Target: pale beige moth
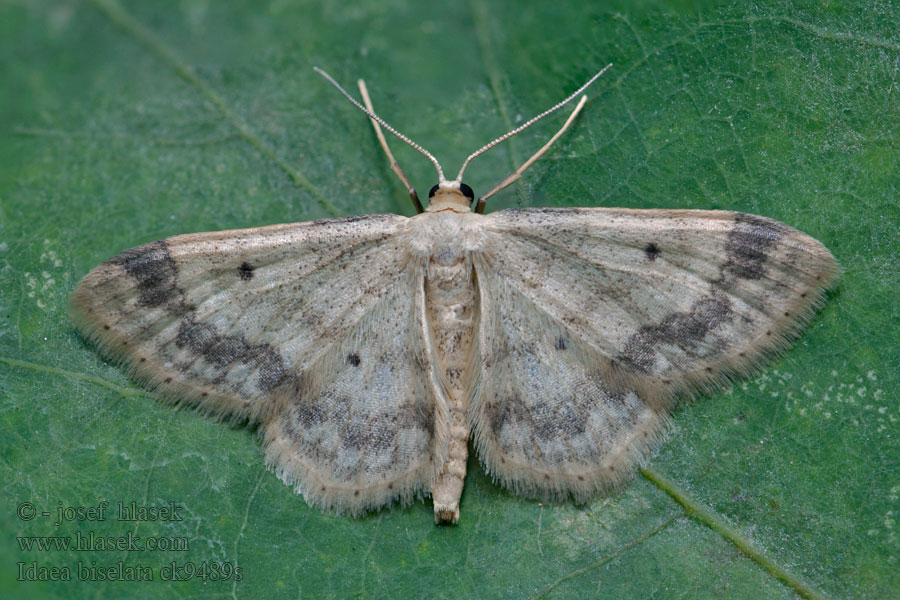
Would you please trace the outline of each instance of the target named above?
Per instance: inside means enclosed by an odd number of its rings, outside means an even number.
[[[602,71],[562,102],[470,155],[454,180],[447,180],[435,157],[376,117],[363,82],[359,81],[366,108],[319,71],[372,120],[379,141],[419,210],[414,217],[382,214],[176,236],[125,251],[90,271],[72,295],[72,316],[80,331],[167,402],[189,405],[208,415],[258,425],[267,464],[311,505],[352,516],[431,493],[437,522],[457,522],[470,438],[487,472],[504,487],[528,497],[583,502],[620,487],[662,438],[672,404],[757,369],[772,354],[787,347],[837,279],[840,268],[828,250],[815,239],[769,218],[725,211],[594,208],[526,208],[484,213],[484,200],[513,181],[565,131],[584,104],[584,96],[562,128],[541,150],[472,206],[475,194],[461,179],[470,160],[576,98]],[[388,149],[381,125],[431,159],[439,177],[425,209]]]

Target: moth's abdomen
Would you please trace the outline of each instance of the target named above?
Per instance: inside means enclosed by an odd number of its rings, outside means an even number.
[[[433,261],[429,265],[426,280],[426,296],[429,312],[429,318],[438,351],[444,368],[452,388],[461,389],[460,379],[465,368],[467,355],[473,337],[475,309],[475,288],[470,265],[463,261],[449,266],[441,265]]]
[[[471,264],[461,256],[446,257],[438,254],[430,260],[425,281],[425,291],[429,323],[441,364],[446,375],[451,423],[449,450],[448,458],[432,491],[436,522],[457,522],[459,513],[458,503],[462,491],[467,455],[467,442],[469,434],[466,421],[469,400],[465,394],[464,377],[476,323],[476,287]]]

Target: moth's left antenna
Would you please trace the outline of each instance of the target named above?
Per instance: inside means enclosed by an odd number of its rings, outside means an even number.
[[[391,168],[395,173],[407,189],[410,197],[416,209],[417,213],[423,213],[424,209],[416,192],[390,150],[384,135],[378,122],[374,119],[370,118],[378,140],[389,160]],[[368,93],[366,85],[363,79],[359,79],[358,84],[363,100],[368,111],[374,114],[374,109]]]
[[[362,105],[346,91],[327,73],[318,66],[313,69],[328,81],[348,100],[371,119],[383,148],[391,161],[391,167],[405,185],[409,191],[417,210],[423,212],[422,207],[414,190],[405,176],[388,148],[380,129],[377,125],[383,127],[430,160],[437,170],[440,184],[446,181],[440,164],[432,154],[403,134],[399,132],[373,112],[363,81],[360,80],[360,87],[368,107]]]

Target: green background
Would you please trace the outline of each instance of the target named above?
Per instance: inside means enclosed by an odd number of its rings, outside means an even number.
[[[900,8],[890,2],[535,3],[476,0],[433,9],[412,1],[292,2],[5,0],[0,12],[0,596],[53,598],[159,597],[302,598],[386,597],[715,598],[764,597],[886,598],[900,596],[900,335],[898,240],[900,236]],[[170,235],[373,212],[412,213],[405,191],[389,170],[366,120],[311,70],[319,64],[353,90],[356,77],[366,77],[376,108],[391,123],[437,155],[451,174],[470,151],[562,98],[608,61],[616,66],[589,90],[590,100],[572,130],[513,187],[491,200],[488,207],[569,205],[742,210],[778,219],[823,241],[846,270],[840,285],[794,347],[755,376],[676,410],[670,437],[626,491],[586,506],[543,504],[509,495],[471,461],[459,527],[435,527],[430,500],[352,520],[315,511],[265,469],[254,430],[227,426],[159,404],[105,361],[75,333],[66,313],[67,297],[87,270],[124,249]],[[66,522],[16,517],[16,507],[30,501],[40,511],[105,501],[148,504],[182,504],[182,522]],[[17,536],[69,536],[92,531],[97,535],[186,537],[187,552],[20,551]],[[97,565],[144,565],[154,570],[154,582],[16,583],[17,563],[71,567],[94,560]],[[539,147],[562,121],[556,117],[476,160],[466,182],[483,193]],[[243,580],[160,582],[160,569],[172,561],[240,566]],[[432,167],[412,150],[391,145],[422,196],[436,180]]]

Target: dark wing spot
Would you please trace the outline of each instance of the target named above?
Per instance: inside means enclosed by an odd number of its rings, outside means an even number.
[[[651,242],[644,249],[647,260],[654,261],[660,253],[660,249],[656,244]]]
[[[175,344],[180,348],[187,348],[193,353],[202,357],[211,364],[221,369],[227,369],[232,364],[236,362],[254,366],[260,371],[257,387],[266,394],[290,379],[282,357],[268,344],[251,344],[241,335],[221,335],[210,325],[193,321],[191,317],[184,317],[181,322]]]
[[[159,241],[125,251],[109,261],[118,265],[133,278],[140,293],[138,301],[139,306],[159,307],[172,302],[177,303],[183,294],[177,284],[178,267],[170,255],[168,247],[164,241]]]
[[[692,306],[689,311],[669,313],[659,324],[643,326],[627,340],[623,353],[615,358],[625,367],[631,371],[649,372],[655,363],[660,346],[668,345],[675,346],[691,356],[699,356],[697,350],[707,334],[733,318],[730,301],[726,295],[719,293],[699,298]]]
[[[562,434],[570,436],[583,434],[587,426],[585,420],[579,415],[579,407],[566,404],[551,409],[544,407],[530,407],[522,403],[519,397],[514,394],[503,401],[486,405],[486,413],[487,421],[490,425],[492,433],[497,437],[507,424],[531,429],[538,440],[545,442],[558,438]]]
[[[566,350],[567,346],[566,341],[564,337],[560,336],[557,340],[555,344],[555,348],[558,350]]]
[[[341,445],[344,449],[358,452],[369,453],[389,450],[395,446],[396,432],[371,421],[360,425],[353,424],[346,427],[342,434]]]
[[[293,410],[295,420],[305,429],[309,429],[322,424],[328,421],[329,415],[322,403],[317,400],[315,401],[304,401],[296,404]]]
[[[351,365],[355,367],[360,366],[361,360],[358,354],[354,352],[347,355],[347,362]]]
[[[779,242],[784,232],[784,226],[776,222],[752,215],[736,213],[734,226],[728,237],[725,249],[726,253],[726,261],[721,268],[723,284],[727,276],[745,279],[760,279],[766,275],[765,264],[772,246]]]
[[[243,262],[238,268],[239,278],[240,276],[241,280],[248,281],[253,278],[255,267],[247,262]]]

